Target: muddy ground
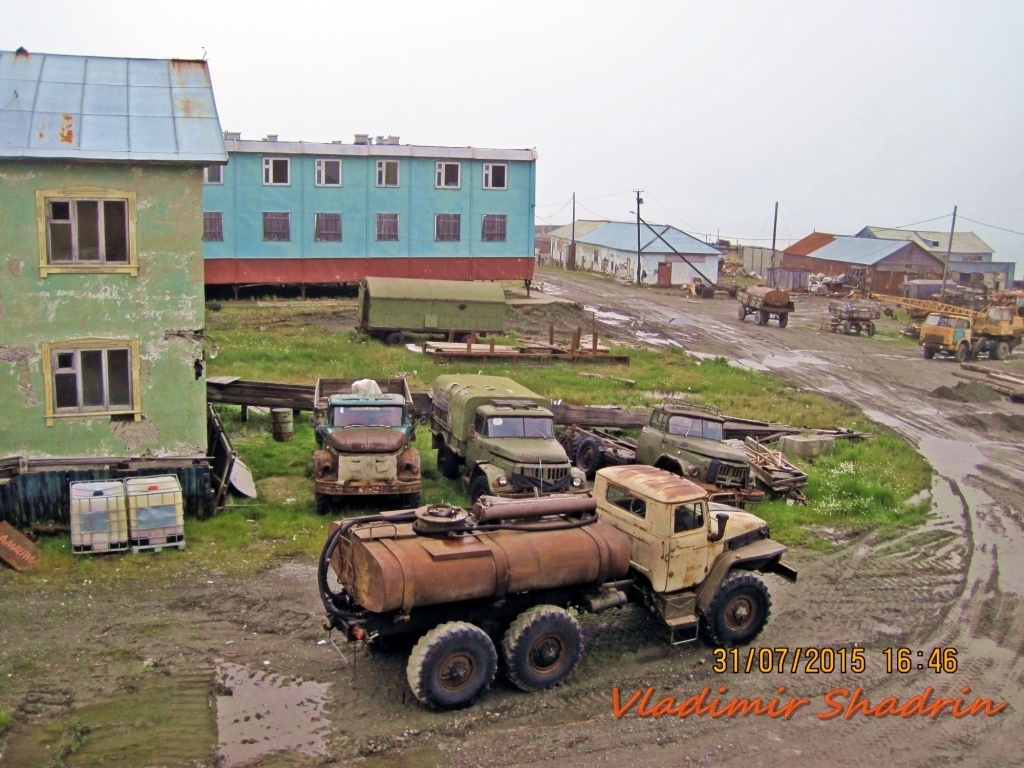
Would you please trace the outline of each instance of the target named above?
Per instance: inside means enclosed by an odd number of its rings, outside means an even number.
[[[166,766],[473,765],[531,765],[555,761],[563,765],[924,766],[1003,766],[1024,764],[1024,500],[1022,496],[1024,408],[957,380],[951,360],[923,361],[917,346],[888,337],[841,337],[819,330],[824,300],[803,300],[787,329],[737,321],[735,300],[690,300],[673,291],[626,286],[590,277],[544,270],[545,291],[603,311],[602,336],[658,344],[675,342],[694,352],[721,355],[850,402],[911,440],[935,467],[934,516],[930,524],[894,540],[855,537],[834,554],[792,553],[801,576],[796,586],[768,576],[774,602],[772,619],[756,645],[769,648],[864,648],[865,672],[812,673],[807,671],[715,673],[713,650],[698,644],[670,647],[655,625],[633,608],[582,618],[587,655],[567,685],[541,694],[523,694],[500,680],[478,704],[459,713],[435,714],[419,709],[406,688],[404,652],[371,652],[325,636],[312,563],[297,559],[244,582],[214,572],[181,574],[179,582],[139,593],[113,585],[84,585],[58,592],[13,590],[0,598],[0,703],[17,708],[0,765],[45,765],[75,740],[74,718],[98,723],[80,751],[59,759],[70,765]],[[667,695],[681,701],[710,687],[709,697],[809,698],[791,718],[689,716],[637,717],[635,707],[619,720],[613,715],[612,688],[619,687],[623,698],[652,685],[650,704]],[[996,716],[866,717],[819,719],[829,690],[859,687],[874,706],[889,696],[904,702],[932,687],[932,698],[983,697],[1008,706]],[[956,672],[919,669],[934,648],[956,649]],[[576,309],[521,311],[522,325],[541,330],[550,311],[570,321]],[[887,672],[885,650],[910,648],[910,672]],[[1018,353],[1000,369],[1024,373],[1024,355]]]

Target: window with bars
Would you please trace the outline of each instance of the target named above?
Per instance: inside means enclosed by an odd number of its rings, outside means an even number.
[[[376,185],[379,187],[399,187],[399,160],[379,160],[377,163],[377,178]]]
[[[263,185],[290,185],[290,158],[265,157],[263,160]]]
[[[223,216],[222,212],[204,212],[203,227],[203,241],[210,242],[224,241],[223,228]]]
[[[46,200],[47,254],[49,264],[101,264],[105,263],[126,264],[129,260],[128,231],[128,201],[120,199],[51,199]]]
[[[218,185],[223,183],[223,166],[218,165],[204,167],[204,183],[210,185]]]
[[[456,242],[461,240],[461,214],[435,214],[435,241]]]
[[[139,393],[136,378],[139,370],[138,341],[88,340],[64,342],[57,344],[43,343],[43,370],[47,388],[45,401],[47,425],[52,425],[55,418],[69,416],[133,413],[140,419]]]
[[[340,213],[317,213],[315,219],[315,231],[314,240],[320,242],[337,242],[342,240],[342,217]]]
[[[461,185],[461,164],[457,162],[446,162],[438,161],[436,164],[436,188],[451,188],[458,189]]]
[[[484,214],[482,218],[482,240],[485,242],[507,242],[507,215],[501,214]]]
[[[399,215],[396,213],[378,213],[376,216],[376,241],[397,241],[399,238]]]
[[[495,189],[502,190],[507,189],[507,164],[494,164],[484,163],[483,184],[484,189]]]
[[[333,159],[317,159],[315,162],[315,186],[341,186],[342,182],[341,164],[341,160]]]
[[[263,212],[263,237],[264,241],[290,241],[290,213],[286,212]]]

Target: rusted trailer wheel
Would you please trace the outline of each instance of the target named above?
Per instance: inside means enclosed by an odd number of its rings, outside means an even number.
[[[778,314],[778,323],[780,328],[787,328],[789,315],[788,312],[784,312]]]
[[[407,680],[416,698],[428,708],[439,710],[455,709],[468,706],[493,682],[497,668],[497,655],[492,641],[482,629],[466,622],[450,622],[438,626],[426,633],[414,647],[407,666]]]
[[[578,623],[565,609],[551,605],[539,605],[524,611],[512,624],[504,636],[502,646],[506,675],[513,684],[525,691],[533,691],[553,687],[564,681],[573,671],[582,653],[582,638]]]
[[[766,624],[770,613],[771,603],[767,587],[760,578],[750,572],[732,571],[718,588],[701,619],[701,631],[706,641],[713,645],[725,647],[744,644],[754,639]]]
[[[741,303],[738,309],[738,318],[740,321],[744,321],[747,313],[745,306]]]
[[[592,438],[586,438],[581,443],[576,453],[575,462],[577,468],[584,472],[588,479],[593,479],[595,472],[603,466],[604,445],[602,441]]]

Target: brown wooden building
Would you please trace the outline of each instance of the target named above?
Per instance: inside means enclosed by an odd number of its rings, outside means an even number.
[[[811,275],[823,274],[829,277],[847,276],[846,282],[867,291],[890,294],[897,293],[900,285],[906,280],[942,277],[943,262],[913,241],[899,241],[828,235],[814,233],[784,250],[778,283],[780,287],[793,288],[807,285]]]

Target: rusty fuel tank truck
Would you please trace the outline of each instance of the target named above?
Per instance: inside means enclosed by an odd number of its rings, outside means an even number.
[[[571,674],[582,654],[581,631],[570,609],[596,613],[632,602],[642,604],[667,628],[673,644],[702,638],[718,647],[745,644],[757,636],[767,622],[771,604],[768,589],[756,572],[776,574],[795,582],[797,572],[781,561],[787,547],[770,539],[767,523],[749,513],[709,501],[705,490],[685,479],[648,465],[605,468],[597,473],[592,495],[562,495],[523,499],[482,496],[470,511],[442,505],[389,512],[332,523],[319,563],[318,588],[329,619],[324,628],[341,630],[349,640],[376,641],[402,635],[419,638],[407,663],[407,680],[418,701],[432,709],[449,709],[469,705],[493,682],[501,654],[505,676],[520,689],[531,691],[557,686]],[[333,588],[327,579],[332,570],[341,588]]]

